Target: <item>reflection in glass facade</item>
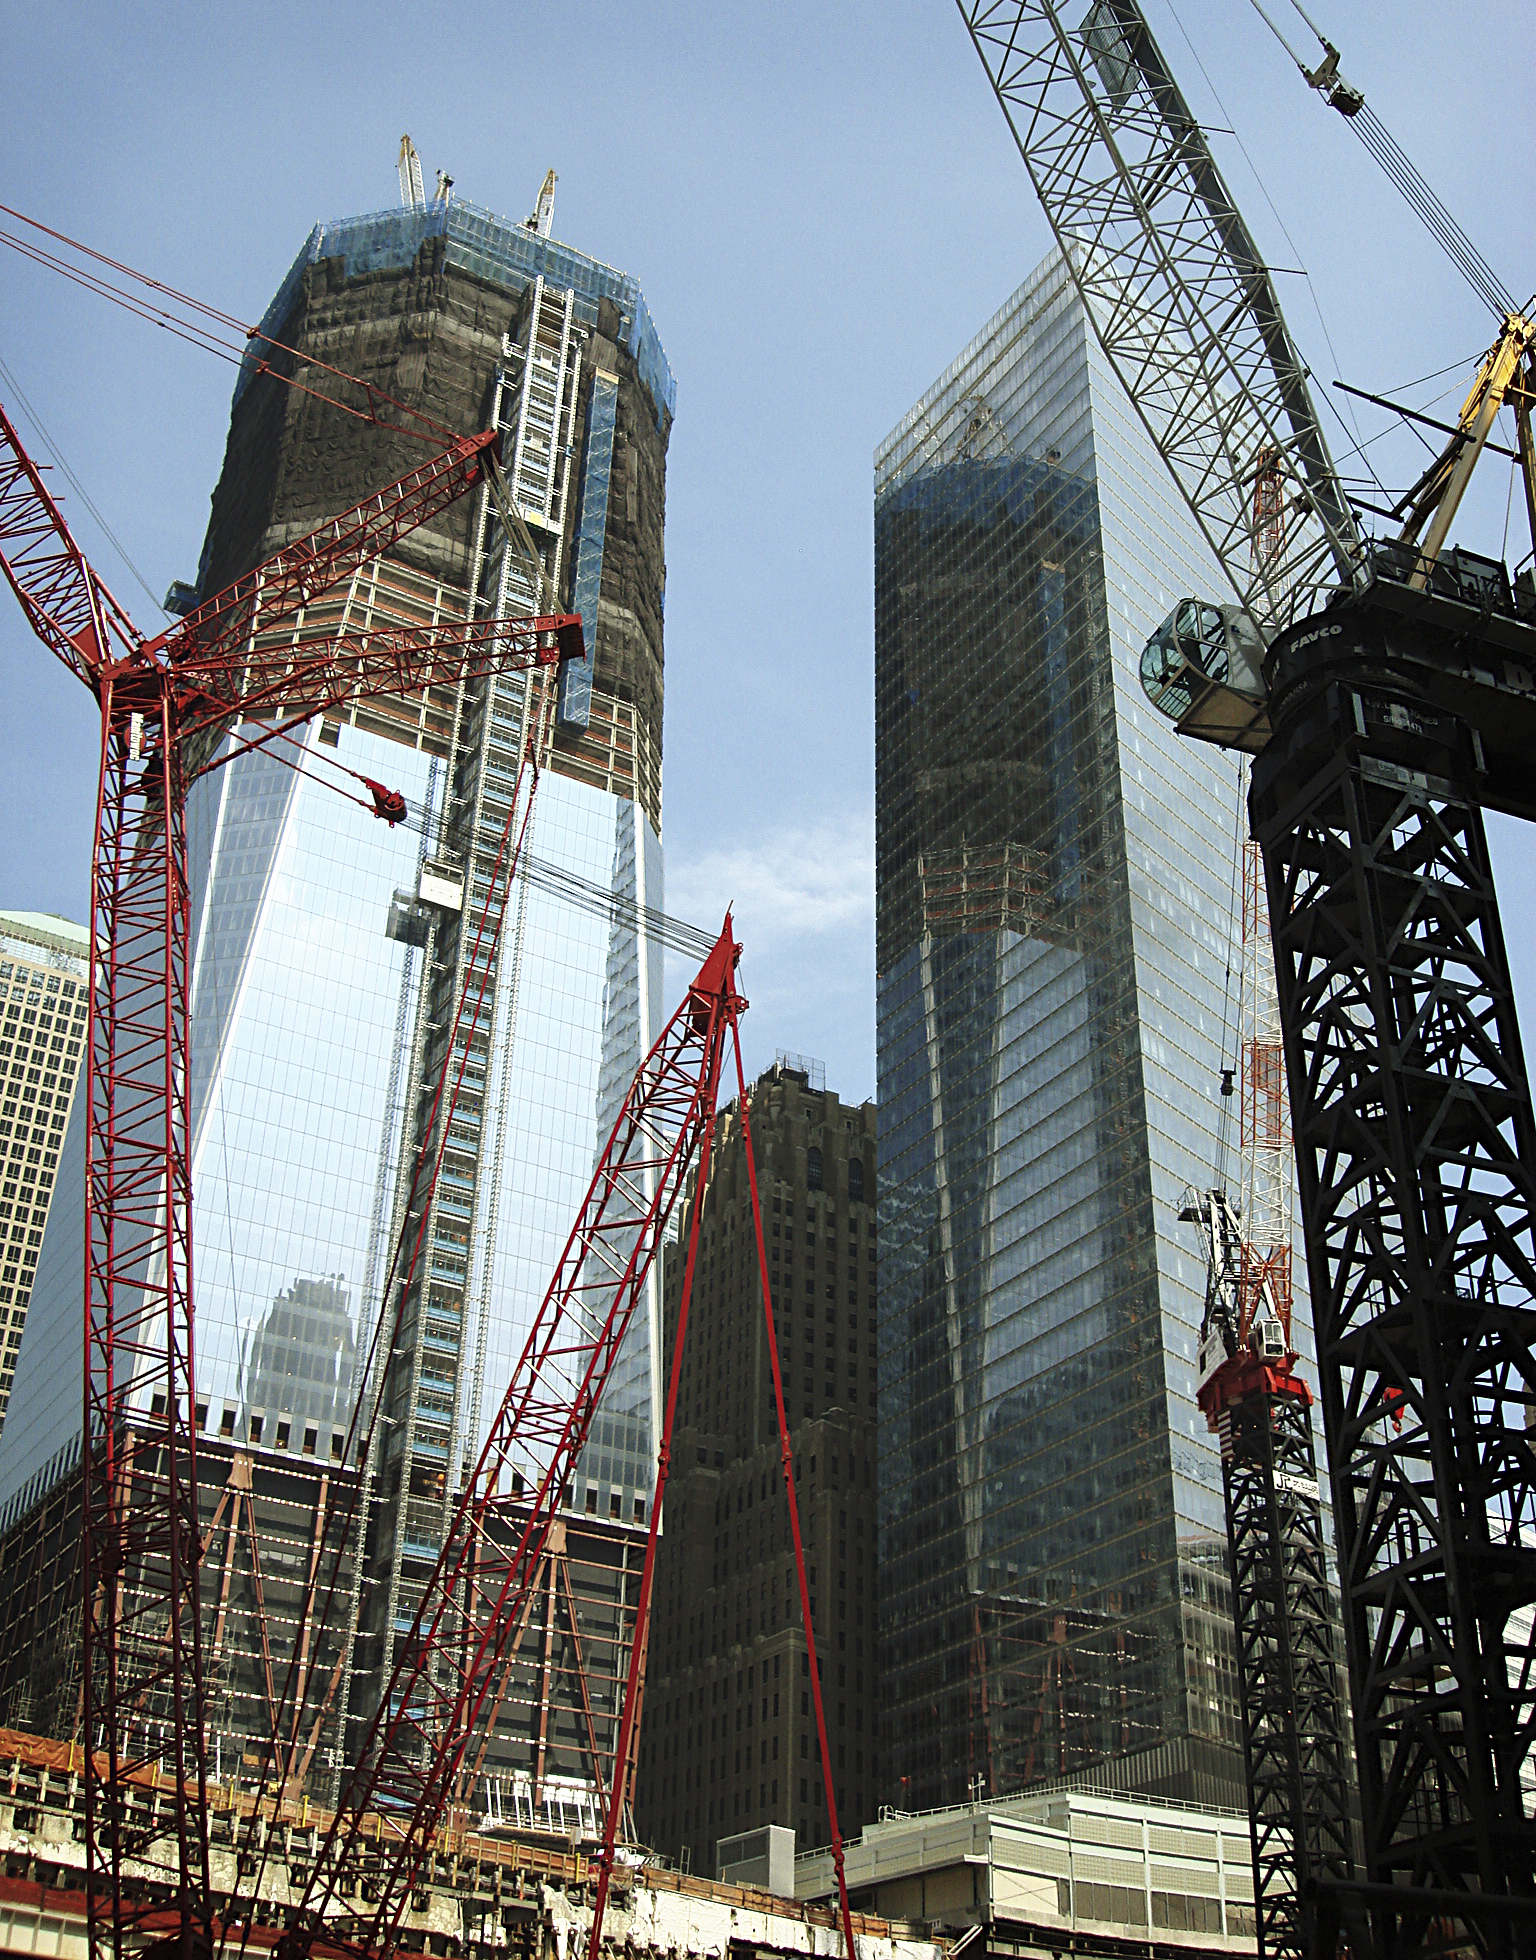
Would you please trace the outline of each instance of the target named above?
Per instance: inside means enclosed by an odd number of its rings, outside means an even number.
[[[1147,636],[1181,595],[1220,592],[1219,579],[1141,426],[1104,365],[1060,262],[1052,256],[903,420],[876,455],[876,661],[882,1664],[887,1689],[886,1796],[914,1810],[1081,1773],[1191,1801],[1243,1804],[1219,1456],[1194,1403],[1194,1354],[1204,1294],[1204,1270],[1175,1213],[1185,1183],[1209,1183],[1216,1168],[1237,776],[1233,759],[1179,739],[1142,696],[1135,665]]]
[[[192,919],[190,1067],[198,1396],[209,1432],[246,1442],[334,1459],[366,1370],[420,1126],[452,1028],[469,1028],[468,1066],[395,1362],[373,1489],[379,1523],[360,1616],[377,1666],[441,1533],[441,1511],[494,1413],[630,1078],[661,1026],[662,959],[643,922],[664,903],[660,813],[664,471],[675,390],[636,281],[473,207],[456,205],[450,221],[391,212],[317,229],[269,310],[269,328],[300,350],[348,345],[376,385],[465,430],[498,423],[512,493],[540,558],[536,574],[507,544],[482,492],[326,597],[340,623],[453,621],[475,606],[513,613],[580,604],[590,660],[557,702],[525,850],[538,875],[515,883],[481,1018],[453,1019],[492,887],[491,870],[543,679],[436,686],[418,700],[348,704],[293,746],[245,756],[196,783],[187,805]],[[298,420],[273,382],[242,372],[200,577],[209,590],[403,468],[388,436],[316,403]],[[0,1518],[13,1519],[79,1455],[84,1124],[68,1134],[17,1385],[28,1409],[0,1438]],[[582,1471],[628,1519],[651,1490],[658,1300],[633,1329]],[[404,791],[411,818],[392,830],[340,795],[332,764]],[[402,1547],[409,1499],[430,1498],[431,1530]]]
[[[381,1240],[399,1166],[401,1054],[414,1028],[421,960],[387,931],[397,890],[414,890],[422,847],[419,819],[392,831],[322,784],[260,754],[243,757],[195,786],[187,811],[193,888],[192,1113],[199,1397],[209,1403],[209,1429],[271,1443],[279,1419],[322,1422],[321,1456],[348,1415],[339,1374],[365,1346],[382,1276]],[[592,1172],[607,1102],[629,1082],[647,1031],[659,1025],[660,960],[622,904],[614,922],[577,909],[547,889],[516,885],[516,958],[502,967],[515,1014],[504,1015],[489,1103],[500,1112],[500,1211],[493,1270],[467,1291],[485,1310],[464,1334],[478,1396],[461,1411],[466,1446],[493,1411]],[[46,1236],[18,1381],[28,1417],[8,1424],[0,1467],[0,1504],[76,1442],[79,1428],[83,1138],[75,1121],[60,1173],[60,1230]],[[661,846],[634,803],[545,771],[526,847],[545,865],[626,895],[644,861],[649,903],[660,908]],[[415,819],[435,772],[429,759],[384,738],[346,731],[346,764],[404,790]],[[648,1419],[649,1379],[618,1399]],[[320,1396],[321,1355],[328,1356],[331,1388]]]
[[[312,1455],[320,1434],[344,1433],[355,1396],[356,1341],[349,1293],[339,1277],[295,1280],[264,1317],[245,1358],[246,1415],[241,1429],[250,1434],[253,1415],[265,1420],[270,1409],[274,1442],[285,1419],[290,1423],[290,1440],[299,1440],[295,1432],[315,1431]]]

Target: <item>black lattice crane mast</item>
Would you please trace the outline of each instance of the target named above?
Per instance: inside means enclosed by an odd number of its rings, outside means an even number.
[[[455,440],[415,470],[281,551],[159,635],[146,639],[85,559],[9,418],[0,409],[0,562],[37,635],[93,692],[100,708],[101,746],[91,881],[91,965],[86,1127],[87,1218],[83,1446],[83,1718],[88,1917],[93,1951],[150,1941],[185,1955],[208,1952],[212,1934],[208,1857],[206,1735],[201,1642],[187,1056],[189,894],[185,838],[185,795],[195,777],[343,702],[472,678],[508,664],[547,665],[584,654],[576,617],[317,632],[305,628],[307,606],[479,483],[498,440],[494,433]],[[405,814],[399,794],[366,782],[376,813],[392,822]],[[159,1793],[147,1803],[135,1787],[148,1775]]]
[[[1528,1789],[1536,1733],[1536,1461],[1526,1424],[1536,1393],[1536,1130],[1483,824],[1484,806],[1536,818],[1536,582],[1444,543],[1501,405],[1511,407],[1534,539],[1536,482],[1529,413],[1536,396],[1536,323],[1473,279],[1501,324],[1446,450],[1398,504],[1401,537],[1371,544],[1341,488],[1265,266],[1135,0],[1094,0],[1071,26],[1055,0],[959,0],[1099,342],[1233,588],[1237,605],[1185,600],[1149,642],[1140,665],[1147,695],[1188,734],[1254,754],[1248,813],[1264,864],[1331,1480],[1360,1786],[1366,1881],[1317,1883],[1347,1916],[1351,1946],[1393,1955],[1435,1939],[1500,1954],[1528,1950],[1536,1920],[1536,1824]]]
[[[1319,1921],[1318,1879],[1348,1879],[1353,1869],[1346,1746],[1309,1388],[1297,1370],[1292,1334],[1292,1156],[1280,1026],[1260,853],[1251,841],[1242,846],[1242,940],[1237,1073],[1240,1205],[1222,1188],[1186,1192],[1179,1216],[1200,1229],[1209,1273],[1199,1351],[1197,1400],[1220,1444],[1258,1925],[1263,1953],[1299,1960],[1328,1951],[1329,1905]]]
[[[1358,585],[1273,639],[1257,691],[1243,693],[1254,759],[1248,809],[1264,868],[1291,1098],[1349,1653],[1367,1879],[1334,1892],[1353,1948],[1395,1955],[1444,1940],[1492,1954],[1526,1953],[1536,1929],[1536,1831],[1528,1773],[1536,1711],[1536,1464],[1527,1423],[1536,1383],[1536,1127],[1482,816],[1490,805],[1536,821],[1536,591],[1511,584],[1502,564],[1437,547],[1491,417],[1485,412],[1514,335],[1505,331],[1478,378],[1458,432],[1410,505],[1404,536],[1368,550]],[[1230,728],[1231,678],[1215,679],[1196,654],[1172,692]]]

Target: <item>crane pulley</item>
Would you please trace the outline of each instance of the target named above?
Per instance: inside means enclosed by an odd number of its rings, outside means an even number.
[[[1306,83],[1346,120],[1485,305],[1500,321],[1517,310],[1514,298],[1425,179],[1368,106],[1363,92],[1348,82],[1341,72],[1341,54],[1296,0],[1289,1],[1323,49],[1322,59],[1310,70],[1261,0],[1251,0],[1251,4],[1297,67]]]
[[[1435,584],[1450,529],[1501,409],[1508,406],[1515,416],[1518,460],[1532,542],[1536,548],[1536,448],[1530,414],[1536,402],[1536,319],[1511,312],[1483,360],[1447,443],[1396,507],[1403,524],[1395,542],[1364,548],[1353,584],[1362,591],[1386,578],[1415,592],[1426,592]],[[1139,665],[1142,685],[1153,705],[1175,722],[1180,734],[1256,755],[1270,739],[1270,686],[1265,674],[1265,645],[1242,609],[1191,598],[1182,600],[1148,640]]]

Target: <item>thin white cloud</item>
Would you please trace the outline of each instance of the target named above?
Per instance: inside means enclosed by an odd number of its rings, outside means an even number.
[[[866,812],[809,826],[787,826],[755,844],[724,843],[687,857],[673,846],[666,863],[666,910],[697,925],[717,927],[727,904],[733,904],[735,926],[744,950],[742,977],[753,1007],[742,1026],[749,1080],[781,1049],[816,1056],[826,1064],[828,1084],[854,1103],[873,1092],[874,875],[872,826]],[[671,1007],[689,978],[689,962],[668,956],[667,999]]]
[[[666,910],[700,925],[715,926],[728,903],[735,906],[735,922],[744,944],[764,955],[786,950],[791,943],[849,935],[867,939],[873,931],[874,891],[873,841],[867,821],[851,817],[847,821],[780,830],[758,844],[731,843],[680,862],[680,853],[667,856]]]

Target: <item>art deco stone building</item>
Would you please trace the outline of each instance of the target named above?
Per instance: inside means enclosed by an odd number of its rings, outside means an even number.
[[[718,1840],[765,1823],[792,1827],[802,1848],[827,1841],[828,1822],[790,1530],[741,1128],[735,1104],[724,1114],[704,1209],[656,1579],[635,1817],[642,1837],[712,1877]],[[878,1688],[875,1642],[875,1108],[844,1106],[809,1065],[784,1057],[748,1091],[782,1373],[840,1823],[848,1833],[874,1814]],[[668,1248],[664,1295],[670,1344],[686,1247]]]

